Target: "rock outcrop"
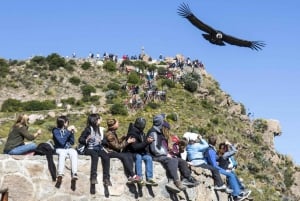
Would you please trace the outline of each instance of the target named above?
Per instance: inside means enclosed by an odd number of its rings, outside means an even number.
[[[166,176],[165,171],[160,163],[154,162],[154,170],[155,179],[160,185],[156,187],[149,187],[145,186],[141,188],[134,184],[129,186],[125,184],[127,180],[124,174],[123,167],[120,161],[116,159],[111,159],[111,165],[110,170],[112,186],[105,192],[102,182],[102,167],[100,161],[98,168],[98,179],[99,183],[96,187],[96,195],[90,195],[90,182],[89,178],[90,172],[90,157],[86,156],[79,156],[79,161],[78,165],[79,171],[78,173],[79,177],[75,191],[71,191],[70,167],[69,160],[66,160],[65,175],[60,189],[55,188],[55,184],[52,180],[48,170],[47,161],[44,156],[20,156],[0,155],[0,187],[9,187],[9,201],[16,201],[26,200],[35,201],[79,201],[102,200],[118,200],[122,201],[131,200],[153,200],[151,201],[180,200],[208,201],[227,200],[227,194],[219,192],[217,193],[212,189],[213,185],[213,181],[210,177],[210,172],[201,169],[201,175],[193,175],[201,182],[199,186],[192,188],[188,188],[185,193],[183,192],[174,195],[166,190],[165,186],[168,182]],[[54,156],[54,161],[57,162],[57,156]]]

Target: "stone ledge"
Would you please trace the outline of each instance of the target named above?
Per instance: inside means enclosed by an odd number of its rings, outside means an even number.
[[[72,191],[70,187],[71,183],[70,170],[70,165],[69,160],[66,160],[65,175],[60,189],[55,188],[50,175],[48,170],[47,161],[45,156],[15,156],[0,154],[0,176],[1,174],[0,184],[0,188],[9,187],[9,201],[16,201],[24,200],[37,201],[79,201],[102,200],[118,200],[122,201],[131,200],[137,200],[141,201],[145,200],[160,201],[177,199],[171,199],[173,195],[166,190],[164,186],[168,183],[165,172],[160,163],[154,162],[154,179],[158,182],[159,186],[155,187],[146,187],[140,188],[136,185],[129,186],[125,184],[127,180],[124,174],[122,163],[117,159],[111,159],[111,165],[110,170],[112,185],[114,186],[108,188],[109,197],[105,197],[104,189],[102,183],[102,167],[100,162],[98,166],[98,179],[99,183],[96,187],[96,194],[92,196],[89,192],[90,182],[89,183],[90,167],[90,156],[79,156],[78,165],[78,178],[76,191]],[[201,181],[200,186],[193,188],[187,188],[186,193],[182,192],[176,195],[179,200],[182,196],[182,200],[208,201],[227,200],[227,195],[224,193],[216,193],[212,190],[213,182],[210,176],[210,172],[204,169],[201,175],[192,175]],[[57,157],[55,154],[54,159],[55,164],[57,164]]]

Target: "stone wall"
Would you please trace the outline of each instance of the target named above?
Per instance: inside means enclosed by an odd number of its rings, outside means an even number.
[[[126,185],[127,180],[124,174],[122,163],[117,159],[111,159],[111,165],[110,170],[112,186],[105,190],[102,184],[102,167],[100,162],[98,168],[98,178],[99,184],[96,185],[96,194],[92,196],[89,192],[90,158],[87,156],[79,156],[78,171],[79,180],[77,181],[76,190],[71,191],[70,164],[69,160],[66,161],[65,174],[60,190],[54,187],[55,183],[52,180],[48,170],[47,161],[44,156],[20,156],[0,155],[0,188],[9,187],[9,201],[74,201],[107,200],[118,200],[122,201],[137,200],[141,201],[146,200],[158,201],[173,200],[215,201],[223,201],[228,200],[226,193],[216,193],[212,190],[213,184],[210,173],[204,170],[200,170],[200,175],[192,174],[201,182],[200,185],[194,188],[188,188],[185,192],[181,192],[177,194],[173,194],[165,189],[165,184],[168,182],[166,177],[165,171],[159,163],[154,162],[154,178],[160,185],[156,187],[151,187],[145,186],[140,188],[136,185]],[[57,156],[54,156],[54,160],[57,165]]]

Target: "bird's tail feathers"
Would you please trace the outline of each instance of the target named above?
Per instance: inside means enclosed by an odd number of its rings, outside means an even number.
[[[193,15],[193,13],[192,13],[190,8],[189,8],[188,4],[182,3],[179,7],[177,13],[181,16],[186,18],[187,17],[191,15]]]

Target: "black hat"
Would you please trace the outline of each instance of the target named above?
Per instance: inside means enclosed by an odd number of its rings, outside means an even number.
[[[146,122],[145,118],[140,117],[136,119],[134,125],[134,126],[140,130],[143,130],[145,127],[146,126]]]

